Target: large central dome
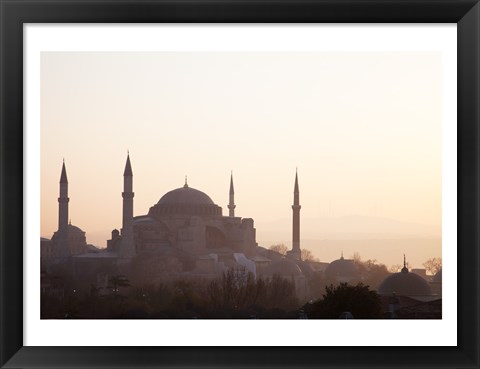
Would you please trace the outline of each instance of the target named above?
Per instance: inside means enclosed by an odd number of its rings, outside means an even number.
[[[208,195],[203,192],[193,188],[186,186],[171,191],[162,196],[158,203],[160,205],[214,205],[214,203]]]
[[[203,217],[218,216],[222,216],[222,211],[221,207],[217,206],[208,195],[201,191],[190,187],[186,184],[182,187],[171,191],[162,196],[156,205],[150,208],[149,215],[159,219],[164,216],[177,215],[199,216]]]

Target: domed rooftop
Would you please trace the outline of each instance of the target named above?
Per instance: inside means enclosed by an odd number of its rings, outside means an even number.
[[[406,267],[404,267],[401,272],[388,276],[381,284],[378,289],[378,293],[382,295],[391,295],[394,293],[397,295],[405,296],[426,295],[431,295],[431,290],[429,285],[423,278],[418,275],[414,273],[410,273]]]
[[[272,262],[268,267],[265,273],[269,275],[292,276],[299,276],[303,274],[299,266],[295,262],[287,258],[283,258]]]
[[[360,272],[354,260],[344,259],[343,254],[342,254],[341,258],[334,261],[329,264],[325,270],[325,275],[327,279],[335,279],[341,282],[347,282],[360,279]]]
[[[203,192],[188,186],[185,182],[184,186],[171,191],[162,196],[158,203],[160,205],[214,205],[214,203],[208,195]]]
[[[81,229],[80,228],[69,223],[67,227],[67,233],[69,236],[70,237],[80,237],[85,238],[85,232]],[[51,241],[57,241],[61,234],[59,230],[58,230],[53,233]]]
[[[162,219],[163,216],[179,215],[184,216],[199,216],[201,217],[222,216],[222,208],[216,205],[208,195],[203,192],[193,188],[189,187],[185,179],[185,185],[181,187],[166,193],[165,195],[161,197],[157,204],[150,208],[148,216],[157,219]]]
[[[71,233],[86,233],[78,227],[71,224],[69,224],[68,227],[68,232]]]

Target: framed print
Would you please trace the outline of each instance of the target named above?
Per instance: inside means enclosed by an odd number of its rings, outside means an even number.
[[[29,367],[387,367],[398,368],[425,367],[478,368],[478,172],[479,6],[476,1],[382,2],[163,2],[37,2],[2,1],[1,230],[1,367]]]

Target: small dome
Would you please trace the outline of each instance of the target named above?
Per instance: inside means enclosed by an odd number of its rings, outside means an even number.
[[[391,295],[394,293],[397,295],[405,296],[426,295],[430,295],[431,291],[430,287],[426,281],[421,277],[417,274],[408,272],[408,268],[404,268],[401,272],[388,276],[381,284],[378,289],[378,293],[382,295]]]
[[[158,205],[214,205],[214,203],[208,195],[203,192],[193,188],[186,186],[173,190],[167,193],[159,200]]]
[[[71,224],[69,224],[68,227],[68,232],[71,233],[86,233],[78,227]]]
[[[274,261],[269,265],[267,270],[265,274],[269,275],[292,276],[298,276],[302,275],[302,272],[298,265],[292,260],[285,258],[283,258],[278,260]]]
[[[357,266],[353,260],[345,259],[344,260],[343,255],[341,258],[334,261],[329,264],[325,270],[325,275],[327,279],[335,279],[341,282],[346,282],[358,279],[360,279],[360,274],[359,270]]]

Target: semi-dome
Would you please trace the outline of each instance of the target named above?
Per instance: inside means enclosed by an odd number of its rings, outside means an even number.
[[[272,262],[268,267],[265,274],[271,275],[288,276],[301,276],[302,272],[299,266],[293,261],[287,258],[283,258]]]
[[[208,195],[203,192],[193,188],[186,185],[184,187],[178,188],[169,192],[162,196],[158,203],[160,205],[214,205],[214,203]]]
[[[413,296],[417,295],[420,296],[431,295],[431,289],[428,283],[420,276],[414,273],[410,273],[406,267],[404,267],[401,272],[388,276],[381,284],[378,289],[378,293],[382,295],[391,295],[393,294],[405,296]]]
[[[340,282],[349,282],[360,279],[360,272],[354,260],[344,259],[342,254],[341,258],[334,261],[329,264],[325,270],[325,277],[330,280],[336,280]]]
[[[134,218],[133,222],[135,225],[140,224],[146,224],[157,223],[157,220],[154,219],[148,216],[138,216]]]

